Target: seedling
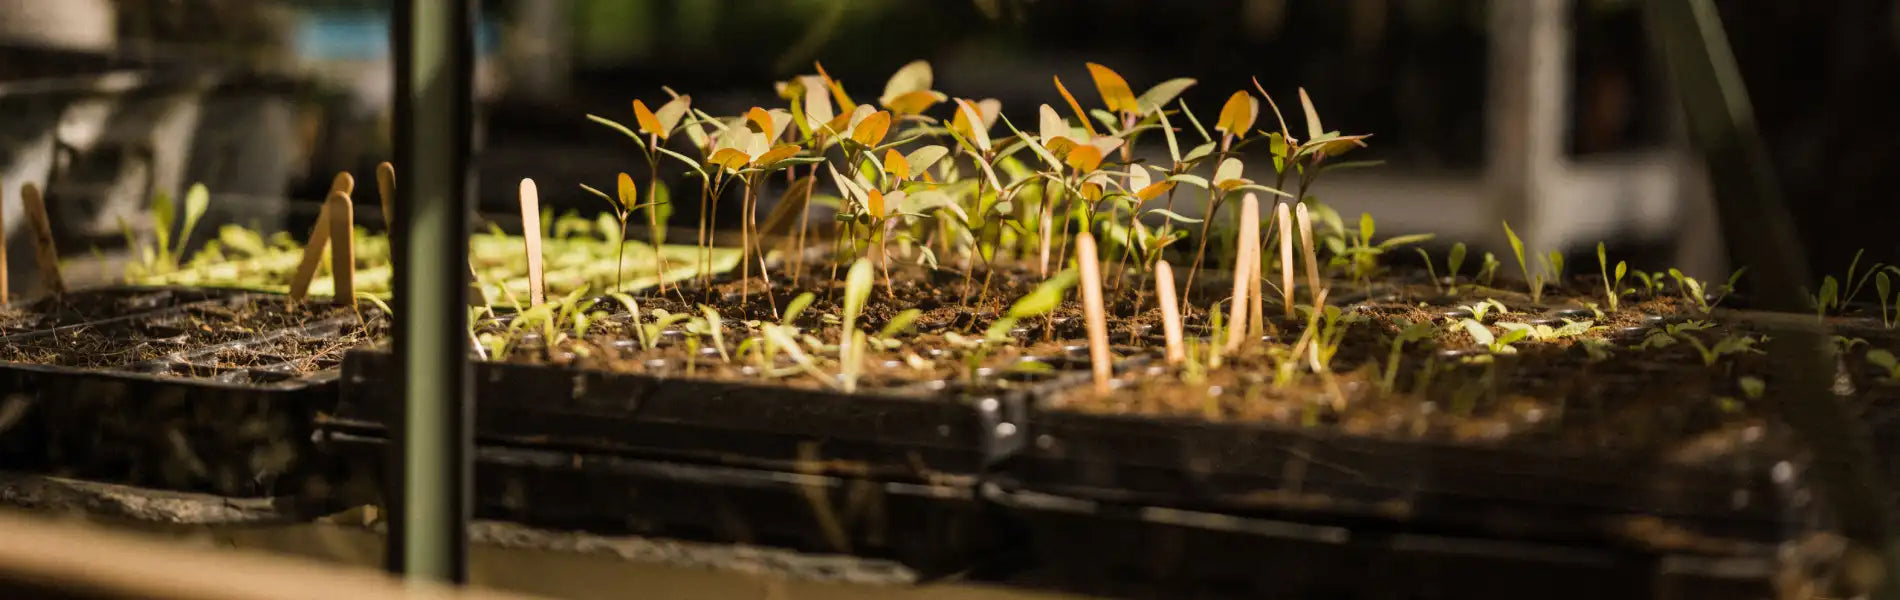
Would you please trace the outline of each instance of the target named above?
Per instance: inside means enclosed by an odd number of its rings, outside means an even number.
[[[1543,290],[1547,283],[1561,283],[1563,261],[1561,253],[1553,251],[1546,256],[1539,258],[1542,262],[1537,272],[1533,274],[1531,266],[1526,259],[1524,244],[1511,228],[1507,221],[1503,225],[1508,240],[1528,288],[1530,299],[1533,304],[1540,303]]]
[[[1526,330],[1529,339],[1536,341],[1543,341],[1580,336],[1588,332],[1593,328],[1594,322],[1589,320],[1580,321],[1565,319],[1563,326],[1554,328],[1546,324],[1538,324],[1511,322],[1501,322],[1497,325],[1506,330]]]
[[[1744,335],[1733,335],[1722,338],[1712,345],[1706,345],[1699,337],[1684,334],[1679,337],[1696,350],[1705,366],[1712,366],[1722,357],[1728,355],[1737,355],[1749,353],[1766,354],[1754,346],[1761,341],[1761,338]]]
[[[1436,334],[1436,328],[1428,321],[1411,322],[1401,321],[1402,328],[1398,334],[1392,339],[1381,384],[1384,391],[1390,393],[1394,392],[1404,345],[1431,340]]]
[[[1449,249],[1447,257],[1447,275],[1449,282],[1449,293],[1456,293],[1459,274],[1467,253],[1467,248],[1463,242],[1457,242]]]
[[[1488,320],[1493,310],[1500,314],[1509,314],[1509,310],[1504,304],[1494,299],[1488,298],[1475,303],[1457,307],[1471,314],[1470,319],[1478,321],[1482,323]]]
[[[1599,260],[1600,270],[1605,288],[1606,298],[1610,312],[1617,312],[1622,290],[1621,283],[1627,273],[1627,264],[1623,261],[1618,261],[1615,267],[1613,277],[1608,264],[1604,244],[1600,241],[1597,246],[1597,256]]]
[[[1373,241],[1375,226],[1371,213],[1362,213],[1357,234],[1346,238],[1330,238],[1333,254],[1332,262],[1338,266],[1345,266],[1351,278],[1365,286],[1370,286],[1371,279],[1380,272],[1379,258],[1386,252],[1395,248],[1429,241],[1434,238],[1434,234],[1416,234],[1396,236],[1377,243]],[[1425,261],[1429,270],[1431,262],[1427,254]],[[1433,273],[1432,277],[1435,287],[1438,279]]]
[[[1883,327],[1891,330],[1895,324],[1893,316],[1895,311],[1891,310],[1889,304],[1892,294],[1891,282],[1887,271],[1881,271],[1875,277],[1876,294],[1879,302]]]
[[[1495,335],[1482,323],[1473,319],[1464,319],[1459,323],[1478,345],[1492,354],[1513,354],[1517,351],[1513,344],[1530,336],[1533,332],[1528,328],[1507,328],[1502,335]]]
[[[1883,349],[1873,349],[1866,352],[1865,359],[1868,363],[1880,368],[1884,371],[1882,378],[1889,382],[1900,381],[1900,362],[1891,351]]]

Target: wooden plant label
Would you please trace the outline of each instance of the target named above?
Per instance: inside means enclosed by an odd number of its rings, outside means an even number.
[[[1248,330],[1249,293],[1255,286],[1251,283],[1257,270],[1256,265],[1259,258],[1259,209],[1257,197],[1251,192],[1243,197],[1239,218],[1239,238],[1237,244],[1237,257],[1233,272],[1233,296],[1230,302],[1229,329],[1225,347],[1229,352],[1239,349],[1246,341]]]
[[[1310,294],[1317,298],[1320,291],[1320,275],[1317,263],[1313,230],[1307,207],[1304,203],[1298,203],[1295,208],[1296,219],[1303,249],[1303,254]],[[1315,308],[1319,307],[1316,301]]]
[[[23,184],[21,194],[23,205],[23,212],[34,235],[35,258],[40,272],[41,284],[49,294],[62,295],[66,292],[58,261],[58,254],[43,197],[35,185],[30,182]]]
[[[530,289],[530,306],[538,306],[545,303],[544,270],[542,254],[541,221],[538,190],[533,180],[524,178],[520,183],[519,196],[523,233],[528,264],[528,274]]]
[[[1156,293],[1162,314],[1164,335],[1166,347],[1165,361],[1170,364],[1180,364],[1185,358],[1182,324],[1175,288],[1174,278],[1171,265],[1165,260],[1158,260],[1155,267],[1156,281]]]
[[[382,162],[376,166],[376,178],[382,211],[385,221],[385,229],[392,233],[395,228],[393,213],[396,200],[395,195],[395,174],[392,163]]]
[[[1096,244],[1091,234],[1085,231],[1076,237],[1076,258],[1080,272],[1080,289],[1085,312],[1095,392],[1108,393],[1112,372],[1103,296]]]
[[[1277,204],[1277,218],[1280,247],[1282,291],[1285,316],[1288,320],[1295,318],[1294,287],[1294,274],[1293,221],[1288,205],[1283,202]]]
[[[353,209],[350,197],[344,193],[332,192],[327,199],[324,212],[328,212],[328,218],[332,251],[332,274],[335,290],[333,301],[340,304],[346,303],[353,308],[357,307],[354,289],[354,264]]]
[[[332,231],[330,223],[331,208],[328,199],[330,195],[341,193],[347,196],[353,193],[354,179],[348,172],[339,172],[335,178],[306,243],[296,271],[291,281],[288,297],[292,303],[300,303],[307,295],[309,286],[321,261],[322,254],[328,245]]]

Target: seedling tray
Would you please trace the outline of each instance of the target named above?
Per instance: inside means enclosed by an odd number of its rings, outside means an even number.
[[[892,559],[929,574],[960,571],[994,550],[992,517],[968,485],[906,483],[649,460],[598,453],[578,453],[552,447],[485,444],[478,447],[475,459],[475,516],[548,528],[581,530],[603,534],[637,534]],[[372,496],[342,498],[346,504],[383,503],[375,483],[390,483],[383,469],[391,451],[381,425],[327,418],[320,422],[319,443],[339,459],[336,490],[359,490]]]
[[[279,495],[299,488],[309,454],[310,416],[316,408],[333,402],[340,347],[298,358],[271,356],[271,348],[313,340],[337,340],[356,327],[355,316],[323,318],[293,326],[246,331],[187,331],[161,324],[195,309],[281,301],[277,296],[227,292],[170,292],[178,300],[202,293],[201,299],[105,319],[66,323],[57,328],[0,337],[0,344],[10,349],[45,347],[56,359],[67,359],[62,344],[47,341],[101,332],[166,329],[170,336],[132,338],[79,366],[0,361],[0,388],[9,400],[7,434],[0,437],[0,450],[12,467],[134,485],[236,496]],[[250,364],[236,365],[223,360],[234,353],[253,358]],[[126,294],[150,294],[154,291],[135,287]],[[110,296],[119,292],[109,290],[87,293]]]
[[[851,394],[755,381],[698,379],[525,364],[478,362],[474,365],[477,437],[484,440],[559,445],[578,450],[609,451],[675,461],[820,474],[845,474],[894,481],[935,481],[976,476],[1021,446],[1020,426],[1029,394],[1026,389],[960,389],[956,382],[930,382],[900,388]],[[333,415],[373,423],[391,423],[391,412],[400,408],[393,355],[383,351],[357,350],[346,355],[342,395]]]

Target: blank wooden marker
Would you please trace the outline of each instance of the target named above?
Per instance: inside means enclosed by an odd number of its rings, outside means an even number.
[[[1246,340],[1249,304],[1248,297],[1254,286],[1251,282],[1256,271],[1259,247],[1259,210],[1257,197],[1251,192],[1243,197],[1240,213],[1240,228],[1236,254],[1236,263],[1233,270],[1233,295],[1229,308],[1229,331],[1225,347],[1230,352],[1239,349]]]
[[[23,212],[34,235],[35,258],[40,272],[41,283],[48,293],[55,295],[62,295],[67,291],[60,272],[58,253],[43,197],[35,185],[29,182],[22,185],[21,193],[23,205]]]
[[[340,192],[346,196],[353,193],[354,179],[348,172],[340,172],[335,178],[306,243],[296,271],[293,276],[288,295],[292,303],[301,302],[307,295],[309,286],[321,261],[321,256],[331,237],[329,196]]]
[[[354,290],[354,262],[353,209],[349,195],[333,191],[326,200],[332,250],[332,274],[335,290],[333,301],[340,304],[348,304],[353,308],[357,305]]]
[[[1175,288],[1174,278],[1171,265],[1165,260],[1158,260],[1155,268],[1157,297],[1162,314],[1166,353],[1166,363],[1177,364],[1183,361],[1185,357],[1182,324]]]
[[[1085,312],[1095,390],[1099,393],[1108,393],[1112,370],[1097,249],[1092,235],[1085,231],[1076,237],[1076,258],[1080,271],[1081,294]]]
[[[533,180],[524,178],[520,184],[519,197],[522,219],[523,234],[528,263],[528,273],[530,289],[530,306],[539,306],[545,302],[544,271],[542,257],[541,220],[538,190]]]
[[[376,166],[376,177],[379,195],[386,229],[393,233],[395,228],[393,213],[396,200],[395,195],[395,174],[392,163],[382,162]]]
[[[5,304],[10,297],[10,276],[7,266],[7,243],[4,202],[0,202],[0,304]],[[4,188],[4,183],[0,181],[0,188]],[[1,199],[4,194],[0,194]]]
[[[1316,257],[1316,248],[1314,244],[1314,234],[1307,207],[1304,203],[1298,203],[1295,208],[1295,215],[1299,230],[1303,252],[1307,278],[1311,293],[1316,299],[1320,289],[1320,275]]]

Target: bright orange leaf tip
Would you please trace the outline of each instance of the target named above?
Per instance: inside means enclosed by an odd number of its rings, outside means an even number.
[[[1078,145],[1069,151],[1064,160],[1066,164],[1080,172],[1085,173],[1094,171],[1100,164],[1103,159],[1103,154],[1097,147],[1090,145]]]
[[[877,111],[866,117],[855,127],[851,135],[852,139],[865,146],[875,146],[884,139],[890,126],[891,120],[891,114],[885,111]]]
[[[1128,114],[1140,113],[1139,102],[1125,79],[1108,67],[1091,62],[1086,63],[1099,93],[1109,111]]]
[[[1088,116],[1074,97],[1061,82],[1058,76],[1052,76],[1055,85],[1060,94],[1076,114],[1091,137],[1098,135],[1094,129]]]
[[[793,156],[797,154],[803,147],[795,144],[784,144],[773,148],[753,160],[752,164],[759,166],[770,166]]]
[[[1259,107],[1258,100],[1244,91],[1237,91],[1226,102],[1217,120],[1216,129],[1233,135],[1238,138],[1245,137],[1246,133],[1251,129],[1257,117]]]
[[[829,76],[820,63],[815,61],[814,66],[818,73],[828,87],[839,110],[845,113],[849,113],[855,109],[857,105],[845,92],[840,82]]]
[[[882,161],[884,170],[896,180],[901,181],[907,178],[910,172],[910,168],[907,158],[895,148],[887,149]]]
[[[657,117],[641,100],[635,99],[632,104],[638,126],[645,133],[662,137],[666,136],[666,129]]]
[[[764,109],[759,107],[753,107],[747,113],[746,118],[747,122],[757,127],[758,132],[763,134],[770,135],[774,129],[773,119],[771,114]]]

